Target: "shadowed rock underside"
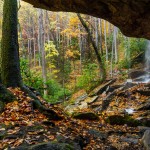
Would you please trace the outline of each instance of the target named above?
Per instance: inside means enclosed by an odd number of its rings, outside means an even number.
[[[123,34],[130,37],[138,37],[150,39],[150,0],[23,0],[33,5],[34,7],[46,9],[52,11],[76,12],[90,15],[104,19],[110,22],[116,26],[119,27]]]

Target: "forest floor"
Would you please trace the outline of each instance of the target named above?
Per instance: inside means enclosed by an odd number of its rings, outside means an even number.
[[[60,105],[51,105],[47,103],[40,97],[42,104],[58,113],[64,119],[60,120],[50,120],[45,116],[37,110],[32,109],[32,99],[19,89],[8,89],[17,97],[16,101],[6,104],[4,112],[0,116],[0,149],[13,149],[24,150],[29,148],[37,150],[34,148],[29,147],[41,143],[53,142],[56,143],[66,143],[72,146],[76,150],[80,149],[87,150],[144,150],[143,146],[140,140],[142,137],[144,132],[148,127],[143,126],[136,121],[132,121],[133,118],[140,118],[141,115],[148,118],[150,114],[149,108],[145,110],[140,110],[140,106],[142,106],[149,102],[149,95],[138,91],[143,91],[143,87],[147,92],[147,86],[149,90],[149,85],[139,84],[128,89],[121,90],[114,94],[115,96],[110,100],[108,108],[101,113],[97,113],[99,115],[99,119],[94,120],[82,119],[74,119],[70,117],[65,113]],[[115,118],[113,122],[110,116],[116,117],[120,116],[125,117],[126,114],[122,111],[126,108],[132,108],[137,111],[131,115],[132,119],[128,118],[127,124],[122,121],[118,124],[115,121],[119,118]],[[96,113],[95,110],[91,108],[87,109],[81,111],[83,112],[90,111]],[[107,95],[101,94],[97,102],[101,100],[102,97],[106,97]]]

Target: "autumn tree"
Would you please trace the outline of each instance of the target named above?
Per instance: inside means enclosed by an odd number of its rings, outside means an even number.
[[[1,65],[1,71],[2,83],[7,87],[19,87],[27,94],[33,99],[33,108],[38,109],[44,114],[48,116],[49,118],[60,119],[60,118],[56,113],[56,112],[45,107],[42,104],[38,98],[27,86],[23,85],[20,70],[19,55],[18,36],[18,28],[17,30],[18,24],[18,9],[17,0],[4,0],[3,15],[3,22],[2,39],[1,56],[2,60]],[[0,111],[2,111],[4,107],[4,103],[10,102],[9,101],[9,99],[12,100],[13,95],[9,92],[0,84],[0,93],[4,93],[2,94],[0,94],[0,100],[1,98],[0,105]],[[5,99],[6,101],[6,102],[4,101]]]
[[[39,22],[38,20],[39,24],[38,22],[39,30],[39,35],[38,39],[39,47],[39,51],[41,52],[41,56],[42,64],[41,62],[42,66],[42,75],[44,83],[44,96],[46,97],[48,94],[46,82],[47,82],[47,71],[46,66],[45,51],[44,47],[45,37],[44,29],[43,18],[43,11],[42,9],[38,9],[38,18]]]

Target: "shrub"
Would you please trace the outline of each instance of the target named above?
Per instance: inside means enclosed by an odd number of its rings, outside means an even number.
[[[39,71],[39,73],[36,72],[36,74],[34,71],[30,71],[28,67],[28,61],[24,60],[26,59],[21,59],[21,64],[20,62],[22,76],[23,78],[24,84],[25,84],[38,90],[41,94],[43,97],[44,89],[44,82]],[[47,101],[52,102],[56,102],[61,99],[63,99],[67,96],[70,95],[70,91],[64,88],[62,88],[62,87],[57,81],[53,79],[49,79],[46,83],[47,84],[48,96],[46,97],[44,97]]]
[[[93,63],[94,64],[87,64],[83,70],[82,74],[81,76],[77,78],[77,83],[76,87],[79,89],[84,88],[88,91],[93,88],[93,87],[97,85],[97,84],[100,80],[97,70],[99,70],[97,64]]]

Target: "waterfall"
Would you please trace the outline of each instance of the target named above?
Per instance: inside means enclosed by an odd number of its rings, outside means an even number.
[[[145,52],[145,65],[143,69],[143,74],[142,75],[138,77],[133,80],[134,83],[150,83],[150,40],[147,40],[147,44]]]
[[[147,71],[149,75],[150,69],[150,41],[148,39],[147,43],[147,47],[145,53],[145,71]]]
[[[145,76],[144,82],[145,80],[146,84],[148,82],[150,82],[150,42],[148,39],[147,44],[147,45],[145,53],[145,70],[147,73]]]

